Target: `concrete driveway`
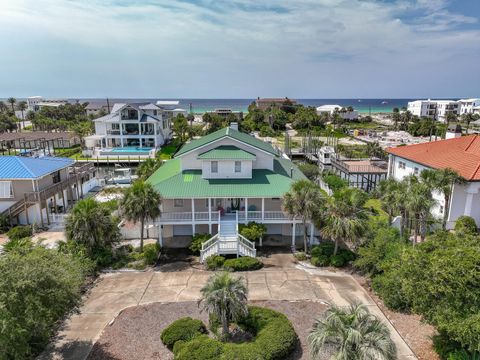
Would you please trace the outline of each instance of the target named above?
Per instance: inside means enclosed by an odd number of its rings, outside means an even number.
[[[79,313],[71,316],[66,322],[55,342],[40,358],[45,359],[85,359],[105,326],[115,318],[121,310],[128,307],[156,302],[176,302],[197,300],[200,296],[200,289],[212,273],[191,268],[182,263],[174,263],[149,272],[124,272],[101,275],[93,288],[85,298]],[[344,306],[354,301],[366,304],[371,312],[382,318],[389,327],[398,350],[399,359],[416,359],[413,353],[365,290],[348,274],[340,271],[334,272],[300,266],[288,265],[281,268],[273,266],[257,271],[236,274],[245,277],[248,284],[249,300],[309,300]]]

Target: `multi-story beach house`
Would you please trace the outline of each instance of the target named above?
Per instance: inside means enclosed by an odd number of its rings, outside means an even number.
[[[96,185],[95,168],[92,163],[80,164],[68,158],[47,157],[39,158],[12,156],[0,156],[0,213],[9,218],[12,223],[21,224],[38,224],[44,226],[63,221],[63,216],[72,205]]]
[[[301,239],[303,233],[299,221],[288,217],[282,210],[282,199],[292,183],[298,180],[306,179],[302,172],[287,158],[269,144],[237,130],[233,122],[231,127],[225,128],[185,144],[176,154],[174,158],[163,164],[148,180],[163,197],[161,217],[157,220],[160,244],[165,247],[189,247],[193,234],[200,233],[211,234],[212,238],[203,245],[201,260],[212,254],[235,253],[241,255],[255,255],[255,244],[244,238],[238,232],[238,226],[253,221],[265,224],[268,230],[262,244],[295,246],[297,238]],[[311,224],[307,235],[313,240],[314,228]]]
[[[480,98],[471,98],[469,99],[461,99],[457,102],[460,104],[459,113],[461,115],[469,113],[480,113]]]
[[[339,105],[323,105],[316,108],[317,114],[327,113],[331,115],[335,114],[333,113],[338,113],[341,118],[345,120],[357,120],[359,115],[357,110],[352,109],[354,110],[349,111],[348,108],[342,107]]]
[[[445,207],[444,195],[438,192],[433,192],[433,198],[437,201],[431,213],[438,218],[443,218],[445,211],[448,212],[447,228],[453,228],[458,217],[464,215],[474,217],[478,227],[480,220],[480,135],[461,136],[457,132],[457,136],[449,139],[386,149],[389,154],[388,177],[400,180],[410,175],[418,175],[425,169],[443,169],[450,168],[456,171],[466,181],[454,184],[448,210]]]
[[[151,103],[116,103],[109,114],[94,120],[95,126],[95,135],[89,136],[85,138],[86,149],[84,152],[85,155],[96,157],[109,156],[140,156],[142,157],[153,156],[157,150],[171,138],[172,134],[172,118],[175,112],[169,109],[165,110],[158,105]]]
[[[461,115],[469,113],[477,113],[480,108],[480,98],[470,98],[472,99],[448,100],[419,100],[408,102],[408,110],[414,115],[421,117],[427,117],[444,122],[448,113],[452,113],[456,115]]]
[[[428,117],[434,119],[436,119],[437,113],[437,105],[435,101],[429,100],[418,100],[414,101],[408,102],[408,105],[407,110],[411,112],[413,116],[414,115],[420,117]]]

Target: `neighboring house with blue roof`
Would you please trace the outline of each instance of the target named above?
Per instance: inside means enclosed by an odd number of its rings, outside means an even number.
[[[234,254],[251,256],[255,254],[255,245],[238,235],[238,225],[253,221],[265,224],[268,230],[263,244],[291,246],[301,245],[303,230],[298,221],[289,218],[282,210],[282,198],[289,190],[292,183],[306,178],[296,165],[270,144],[239,131],[234,126],[220,130],[185,144],[172,159],[163,164],[148,180],[163,197],[161,217],[157,221],[161,246],[167,247],[186,247],[190,245],[194,233],[205,233],[213,235],[212,240],[204,244],[201,260],[213,254]],[[314,229],[311,224],[308,235],[313,239]]]
[[[94,120],[95,128],[95,134],[85,138],[86,149],[84,153],[93,157],[118,156],[130,156],[153,157],[159,148],[171,139],[172,133],[172,118],[180,113],[186,115],[186,111],[182,109],[175,109],[165,108],[162,104],[144,103],[118,103],[113,106],[111,113],[107,115]]]
[[[10,217],[12,223],[23,224],[34,224],[49,225],[57,219],[59,213],[65,213],[70,206],[96,185],[95,174],[95,167],[91,164],[77,164],[70,158],[47,157],[39,158],[15,156],[0,156],[0,213]]]

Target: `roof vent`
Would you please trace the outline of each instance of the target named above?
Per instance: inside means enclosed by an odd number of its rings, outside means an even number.
[[[293,178],[293,175],[294,169],[295,168],[291,167],[290,172],[290,177]]]

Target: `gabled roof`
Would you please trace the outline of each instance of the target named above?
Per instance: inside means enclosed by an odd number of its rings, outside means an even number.
[[[228,145],[224,145],[210,150],[201,154],[196,158],[206,160],[256,160],[256,155],[243,150],[235,146]]]
[[[0,179],[36,179],[74,164],[74,160],[67,158],[47,157],[41,158],[37,158],[13,156],[0,156]]]
[[[157,122],[161,120],[159,119],[158,118],[147,114],[143,114],[140,120],[140,122],[156,121]]]
[[[480,135],[470,135],[462,137],[419,144],[410,145],[393,148],[389,148],[385,151],[389,153],[434,169],[444,169],[449,168],[454,170],[465,179],[469,181],[480,181]]]
[[[256,138],[252,136],[233,129],[228,127],[227,127],[192,141],[184,145],[178,152],[175,156],[181,156],[191,151],[224,138],[228,137],[236,140],[261,150],[270,153],[274,155],[278,155],[278,153],[271,145]]]
[[[225,197],[282,197],[289,189],[291,184],[296,181],[306,179],[303,173],[290,160],[281,158],[274,158],[274,171],[263,169],[256,169],[252,170],[252,178],[240,179],[242,178],[218,179],[203,179],[201,170],[181,170],[181,159],[173,159],[168,161],[155,172],[147,181],[165,198],[192,198]]]

